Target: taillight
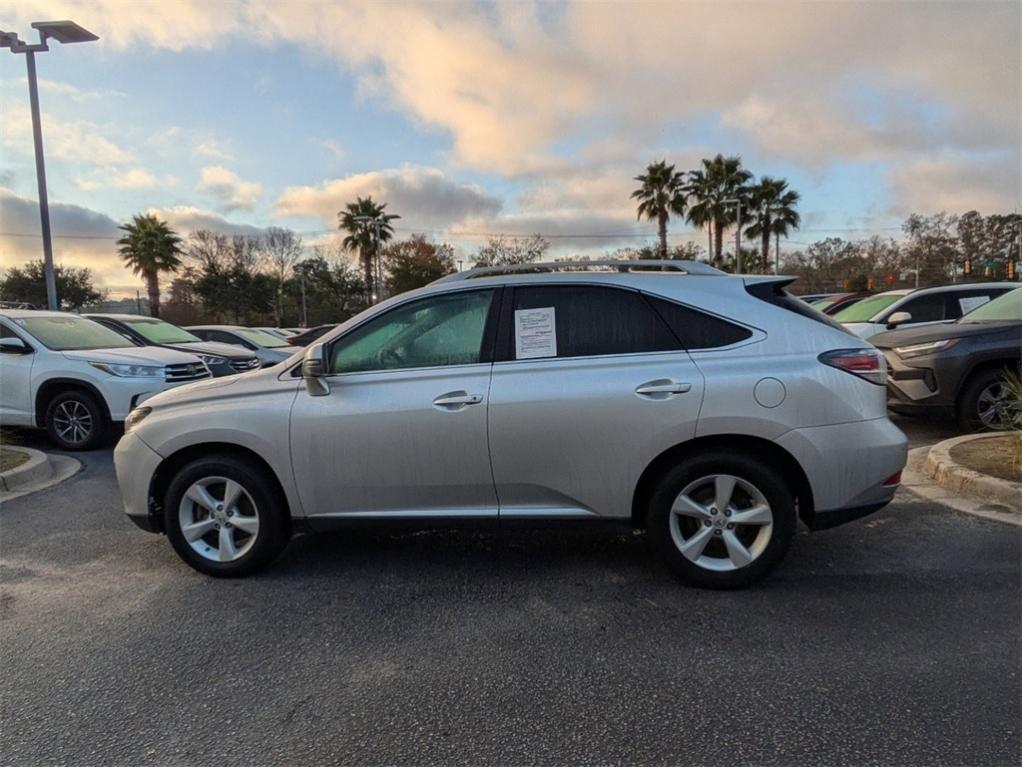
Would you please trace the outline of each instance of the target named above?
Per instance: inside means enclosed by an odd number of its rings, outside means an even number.
[[[295,345],[295,342],[293,338],[290,337],[286,339],[287,344],[291,345]]]
[[[877,349],[840,349],[822,353],[818,357],[820,362],[860,377],[874,384],[885,385],[886,381],[886,362],[882,354]]]

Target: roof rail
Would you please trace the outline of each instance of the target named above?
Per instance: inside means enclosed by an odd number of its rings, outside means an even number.
[[[635,272],[656,269],[675,271],[688,275],[722,275],[726,273],[707,264],[689,260],[637,259],[633,260],[611,259],[600,259],[584,261],[563,261],[526,263],[496,266],[477,267],[447,275],[437,280],[432,284],[458,281],[481,277],[503,274],[566,271],[597,271],[591,267],[602,267],[606,270],[613,269],[620,272]]]

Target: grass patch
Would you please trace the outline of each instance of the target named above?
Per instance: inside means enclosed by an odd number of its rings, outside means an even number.
[[[29,460],[29,455],[23,452],[12,450],[0,445],[0,473],[17,467]]]
[[[970,469],[1002,479],[1018,482],[1022,482],[1022,435],[1016,432],[963,443],[954,447],[949,451],[952,459]]]

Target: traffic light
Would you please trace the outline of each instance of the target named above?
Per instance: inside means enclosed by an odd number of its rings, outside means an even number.
[[[1014,260],[1008,260],[1006,263],[1006,278],[1009,280],[1014,280],[1016,277],[1016,264]]]
[[[971,274],[972,270],[972,263],[971,258],[965,258],[963,265],[963,274],[967,276]]]

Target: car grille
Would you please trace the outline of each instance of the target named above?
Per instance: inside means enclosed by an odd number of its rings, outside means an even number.
[[[180,382],[198,380],[210,377],[211,374],[207,367],[201,362],[190,363],[172,364],[166,366],[165,380],[169,382]]]
[[[230,362],[230,367],[237,372],[242,372],[256,369],[260,367],[259,360],[255,356],[250,358],[242,359],[232,359]]]

